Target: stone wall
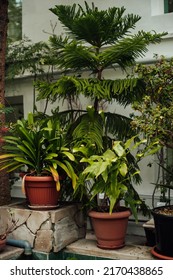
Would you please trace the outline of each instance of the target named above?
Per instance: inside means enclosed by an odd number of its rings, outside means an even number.
[[[0,233],[6,228],[11,227],[11,223],[15,223],[15,227],[11,233],[9,233],[8,238],[20,240],[26,240],[30,243],[32,248],[37,251],[49,253],[50,252],[57,252],[73,242],[81,238],[85,237],[85,224],[83,215],[78,204],[69,205],[53,210],[34,210],[28,209],[25,205],[21,204],[16,204],[18,205],[4,206],[0,207]]]

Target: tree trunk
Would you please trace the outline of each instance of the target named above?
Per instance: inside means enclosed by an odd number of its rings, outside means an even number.
[[[8,0],[0,0],[0,104],[5,105],[4,94],[5,96],[5,59],[6,49],[7,37],[8,17]],[[11,199],[10,193],[9,180],[8,174],[5,172],[0,172],[0,205],[4,205],[9,203]],[[0,116],[0,126],[3,127],[5,123],[5,114],[1,113]],[[0,151],[2,147],[2,144],[0,141]]]

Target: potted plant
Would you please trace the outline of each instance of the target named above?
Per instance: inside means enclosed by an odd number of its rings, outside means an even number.
[[[75,188],[77,176],[73,168],[72,164],[75,160],[74,156],[65,143],[65,128],[62,129],[59,121],[49,117],[41,117],[30,112],[27,119],[18,120],[16,124],[13,125],[11,129],[11,135],[4,136],[5,145],[3,146],[4,152],[0,156],[0,170],[6,170],[7,172],[11,172],[17,169],[19,170],[23,167],[27,168],[26,173],[23,177],[23,188],[25,191],[28,199],[28,203],[31,208],[53,208],[57,206],[60,188],[60,182],[63,175],[67,176],[71,179],[73,188]],[[43,195],[39,191],[43,189]]]
[[[137,74],[143,79],[146,87],[146,93],[141,103],[136,101],[133,107],[139,114],[133,117],[132,126],[143,134],[148,139],[147,144],[148,147],[152,145],[153,141],[157,141],[160,148],[161,159],[158,163],[160,174],[163,174],[156,184],[164,190],[169,189],[169,194],[173,187],[173,179],[172,175],[173,165],[172,159],[173,143],[173,136],[172,132],[173,124],[173,84],[172,80],[173,70],[173,59],[167,59],[163,56],[160,57],[156,56],[156,61],[151,65],[138,65],[136,69]],[[157,257],[164,258],[168,257],[173,258],[173,242],[172,238],[173,232],[173,212],[172,210],[173,206],[170,205],[170,197],[167,201],[166,206],[159,207],[155,207],[152,209],[152,213],[154,220],[156,239],[156,245],[152,251]],[[164,151],[165,157],[163,157],[162,151]],[[156,152],[158,152],[157,148]]]
[[[79,177],[75,191],[79,191],[84,194],[87,193],[90,198],[93,209],[88,211],[88,213],[91,218],[93,226],[97,239],[97,246],[104,249],[115,249],[123,247],[125,244],[125,238],[128,221],[128,217],[133,213],[137,220],[137,209],[142,202],[133,186],[134,182],[136,184],[140,182],[139,168],[137,162],[137,156],[136,158],[132,155],[132,151],[142,143],[140,142],[133,143],[136,137],[133,137],[125,142],[119,141],[112,141],[112,147],[99,154],[92,154],[91,156],[82,158],[80,162],[86,165]],[[81,153],[83,148],[86,155],[86,147],[82,147],[79,150]],[[122,207],[119,202],[123,200],[125,204]],[[91,185],[88,187],[89,181]],[[95,202],[93,205],[93,199]]]

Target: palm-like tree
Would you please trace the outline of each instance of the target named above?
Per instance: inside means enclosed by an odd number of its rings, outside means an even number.
[[[122,139],[130,136],[130,118],[110,112],[105,113],[104,119],[100,116],[98,117],[100,106],[103,102],[110,102],[115,101],[124,106],[131,104],[134,100],[142,98],[144,90],[144,85],[143,80],[136,77],[127,76],[121,79],[104,79],[104,70],[118,66],[124,71],[135,64],[135,60],[146,53],[148,45],[160,42],[162,37],[165,33],[159,34],[148,32],[140,31],[135,34],[131,33],[140,19],[140,16],[131,14],[125,14],[125,8],[112,7],[105,10],[100,10],[92,3],[91,8],[85,1],[85,6],[77,5],[58,5],[50,9],[58,18],[64,27],[67,36],[64,38],[53,35],[50,39],[53,53],[58,67],[65,72],[70,70],[70,74],[66,73],[57,81],[50,84],[46,82],[37,82],[37,88],[39,91],[38,99],[47,98],[54,101],[58,99],[62,99],[73,100],[81,94],[91,99],[95,113],[97,117],[93,117],[87,113],[88,119],[87,123],[86,116],[82,110],[82,115],[73,126],[73,136],[76,131],[75,127],[78,125],[79,131],[77,128],[78,136],[81,131],[81,139],[88,135],[93,127],[97,132],[101,127],[102,133],[104,125],[104,134],[110,134],[114,136],[118,133],[118,137]],[[82,78],[79,74],[86,70],[90,72],[88,78]],[[85,122],[81,122],[85,117]],[[102,147],[101,141],[99,146]]]

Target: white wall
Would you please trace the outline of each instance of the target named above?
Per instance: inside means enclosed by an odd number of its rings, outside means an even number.
[[[109,7],[117,6],[120,7],[124,6],[126,9],[126,13],[131,13],[140,15],[141,19],[138,23],[135,31],[142,29],[146,31],[154,30],[158,32],[162,32],[165,31],[173,35],[173,27],[172,25],[173,13],[167,14],[163,14],[163,4],[164,0],[115,0],[97,0],[93,1],[89,0],[87,2],[90,6],[92,2],[101,9],[106,9]],[[51,32],[50,22],[52,21],[53,24],[58,23],[57,27],[56,32],[60,34],[63,30],[62,26],[58,22],[57,18],[49,9],[55,7],[53,6],[61,4],[66,5],[70,5],[74,3],[84,5],[84,0],[72,1],[74,0],[50,0],[52,1],[44,0],[29,0],[23,0],[23,34],[35,41],[45,40],[50,36],[42,31]]]

